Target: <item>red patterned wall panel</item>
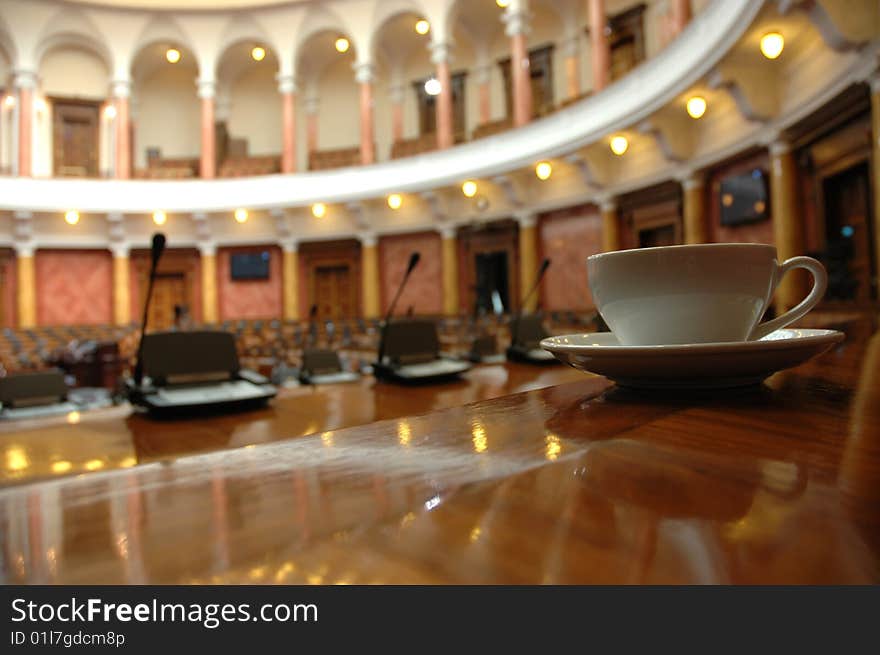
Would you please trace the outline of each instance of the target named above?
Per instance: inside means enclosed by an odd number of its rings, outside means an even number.
[[[386,311],[403,277],[412,252],[420,252],[421,259],[398,302],[396,315],[404,314],[412,306],[416,314],[436,315],[442,313],[443,305],[441,236],[435,232],[398,235],[382,237],[379,243],[379,258],[382,312]]]
[[[593,204],[566,209],[543,215],[540,224],[540,246],[544,257],[550,257],[552,263],[545,276],[541,291],[542,306],[546,311],[592,309],[594,305],[589,289],[586,262],[588,256],[601,252],[602,242],[602,220],[598,210]]]
[[[219,314],[221,320],[279,318],[282,316],[282,251],[276,246],[258,246],[254,247],[219,249],[217,255],[217,279]],[[270,255],[269,280],[261,280],[232,281],[230,273],[230,254],[235,253],[253,253],[268,251]]]
[[[35,264],[37,302],[37,320],[39,325],[73,325],[106,324],[112,322],[112,257],[108,251],[54,250],[41,250],[36,253]]]

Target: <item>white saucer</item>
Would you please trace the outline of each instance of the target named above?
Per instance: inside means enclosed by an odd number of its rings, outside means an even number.
[[[781,329],[757,341],[676,345],[622,346],[611,332],[546,337],[540,344],[558,359],[580,370],[603,375],[623,386],[638,388],[671,389],[720,388],[742,386],[758,383],[777,371],[796,366],[827,350],[832,345],[845,339],[840,331],[812,329]]]

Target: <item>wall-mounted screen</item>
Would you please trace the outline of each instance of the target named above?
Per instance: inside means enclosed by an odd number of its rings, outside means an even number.
[[[767,177],[764,171],[757,168],[749,172],[728,177],[722,180],[720,189],[721,219],[721,225],[734,225],[759,221],[766,219],[769,215],[769,207],[767,185]]]
[[[235,253],[230,256],[230,271],[232,280],[260,280],[269,279],[270,275],[270,254],[267,250],[258,252],[242,253]]]

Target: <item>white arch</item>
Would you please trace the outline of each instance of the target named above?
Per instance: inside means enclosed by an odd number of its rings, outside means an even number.
[[[104,36],[82,11],[71,8],[65,8],[52,17],[45,27],[36,43],[34,51],[34,63],[39,66],[45,55],[51,50],[69,45],[90,51],[102,59],[108,69],[108,74],[112,76],[114,69],[114,57]]]
[[[231,48],[243,42],[249,42],[260,43],[278,59],[280,68],[280,58],[281,48],[253,18],[247,15],[230,17],[218,44],[214,73],[216,77],[219,72],[219,68],[224,57]]]

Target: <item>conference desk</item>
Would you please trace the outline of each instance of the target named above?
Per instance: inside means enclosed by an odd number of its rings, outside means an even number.
[[[622,390],[605,380],[560,368],[542,375],[574,375],[573,381],[483,400],[473,383],[428,393],[420,400],[396,387],[353,385],[340,395],[311,389],[327,417],[340,417],[364,393],[364,422],[389,416],[394,418],[272,443],[280,426],[290,426],[286,436],[310,430],[298,408],[309,396],[295,394],[278,402],[291,416],[280,419],[278,406],[250,419],[229,417],[184,425],[144,423],[142,416],[106,420],[125,423],[138,466],[0,489],[3,575],[8,583],[880,583],[880,333],[865,321],[847,325],[848,339],[809,364],[777,374],[758,387],[711,393],[644,394]],[[101,427],[83,420],[75,426],[83,437]]]

